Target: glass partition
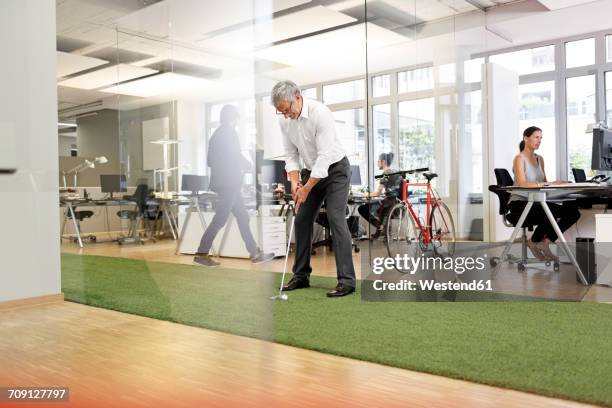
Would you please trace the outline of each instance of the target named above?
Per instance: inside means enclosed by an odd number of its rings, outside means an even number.
[[[262,1],[238,0],[207,6],[198,0],[169,0],[152,3],[117,18],[104,72],[86,80],[100,96],[99,109],[76,118],[81,134],[90,134],[89,141],[78,137],[78,154],[95,160],[104,155],[106,162],[80,180],[92,198],[91,228],[84,223],[83,236],[96,235],[96,242],[64,243],[63,250],[84,255],[70,259],[72,294],[79,301],[185,323],[259,337],[273,338],[278,309],[269,298],[277,293],[285,269],[289,280],[296,255],[296,234],[293,227],[295,202],[286,170],[285,128],[292,122],[272,103],[271,90],[279,81],[290,80],[302,88],[297,107],[304,108],[304,100],[331,112],[338,148],[346,155],[352,171],[344,220],[350,229],[351,257],[359,279],[373,278],[375,260],[395,256],[399,240],[407,245],[401,255],[450,257],[483,245],[496,211],[487,205],[490,159],[484,67],[488,33],[485,29],[485,13],[468,0],[432,2],[377,0],[312,2],[305,0]],[[312,223],[311,267],[321,287],[333,289],[337,276],[337,246],[327,214],[327,195]],[[588,77],[568,78],[568,126],[576,129],[568,143],[571,164],[581,162],[588,147],[582,136],[593,112]],[[548,134],[554,134],[555,83],[541,80],[519,86],[521,126],[535,117]],[[524,51],[514,51],[489,58],[501,65],[518,64],[520,73],[531,74],[555,70],[554,45]],[[530,296],[529,290],[510,279],[513,294]],[[409,185],[404,197],[400,185],[404,175]],[[66,235],[75,236],[75,228],[68,223]],[[300,168],[314,167],[301,158]],[[547,170],[556,166],[555,160],[547,160]],[[309,120],[298,108],[299,120]],[[405,207],[392,211],[401,200]],[[545,148],[557,150],[554,141]],[[403,173],[381,178],[384,173]]]

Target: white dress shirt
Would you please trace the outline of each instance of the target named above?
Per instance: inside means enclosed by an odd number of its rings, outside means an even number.
[[[330,110],[320,102],[304,98],[301,114],[296,120],[281,118],[280,125],[284,137],[285,157],[286,164],[285,168],[288,173],[292,171],[300,171],[300,157],[307,169],[311,170],[311,178],[324,178],[328,176],[328,170],[329,166],[339,161],[346,156],[345,152],[335,130],[335,120]]]

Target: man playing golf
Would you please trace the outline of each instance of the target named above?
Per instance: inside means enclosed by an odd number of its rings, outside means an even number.
[[[341,297],[354,292],[356,283],[352,254],[351,237],[345,217],[351,174],[350,165],[335,131],[335,123],[331,111],[324,105],[316,101],[304,99],[298,86],[290,81],[281,81],[272,88],[272,103],[276,108],[276,113],[284,117],[279,121],[284,138],[286,162],[285,167],[291,181],[291,191],[295,204],[296,213],[295,224],[296,250],[292,279],[283,288],[283,292],[309,287],[309,277],[312,271],[310,262],[312,247],[313,224],[324,200],[330,226],[336,262],[338,284],[335,289],[327,293],[327,297]],[[300,174],[300,158],[305,165]]]

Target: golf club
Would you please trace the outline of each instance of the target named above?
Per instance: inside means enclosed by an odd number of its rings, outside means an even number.
[[[271,297],[270,300],[284,300],[284,301],[288,300],[288,295],[283,293],[282,289],[284,285],[285,273],[286,275],[289,254],[290,250],[291,240],[293,232],[295,220],[295,215],[293,215],[291,223],[289,237],[288,239],[286,252],[283,272],[282,276],[281,283],[279,290],[279,294]]]

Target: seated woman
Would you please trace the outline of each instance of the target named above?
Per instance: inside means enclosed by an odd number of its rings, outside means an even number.
[[[542,139],[542,132],[540,128],[533,126],[526,128],[523,134],[523,141],[519,144],[520,153],[515,156],[513,163],[514,185],[524,187],[541,187],[547,185],[567,183],[567,181],[559,180],[548,182],[544,170],[544,159],[534,152],[540,147]],[[528,216],[528,220],[534,220],[537,226],[532,236],[528,241],[528,246],[535,257],[541,260],[549,259],[553,260],[557,258],[550,249],[550,242],[555,242],[558,237],[540,205],[534,205]],[[563,232],[576,223],[581,215],[575,205],[564,205],[557,203],[547,202],[550,209],[558,224],[559,228]],[[512,214],[518,218],[526,206],[525,198],[513,194],[509,201],[509,207]]]
[[[377,190],[369,194],[369,197],[378,197],[384,194],[385,198],[379,202],[372,202],[364,204],[358,207],[358,211],[360,215],[376,228],[376,231],[371,238],[376,238],[380,235],[383,225],[384,218],[389,210],[396,203],[397,192],[401,178],[398,176],[389,176],[391,177],[380,179]],[[390,167],[395,154],[391,153],[380,153],[378,160],[378,168],[385,174],[389,174],[397,171]]]

